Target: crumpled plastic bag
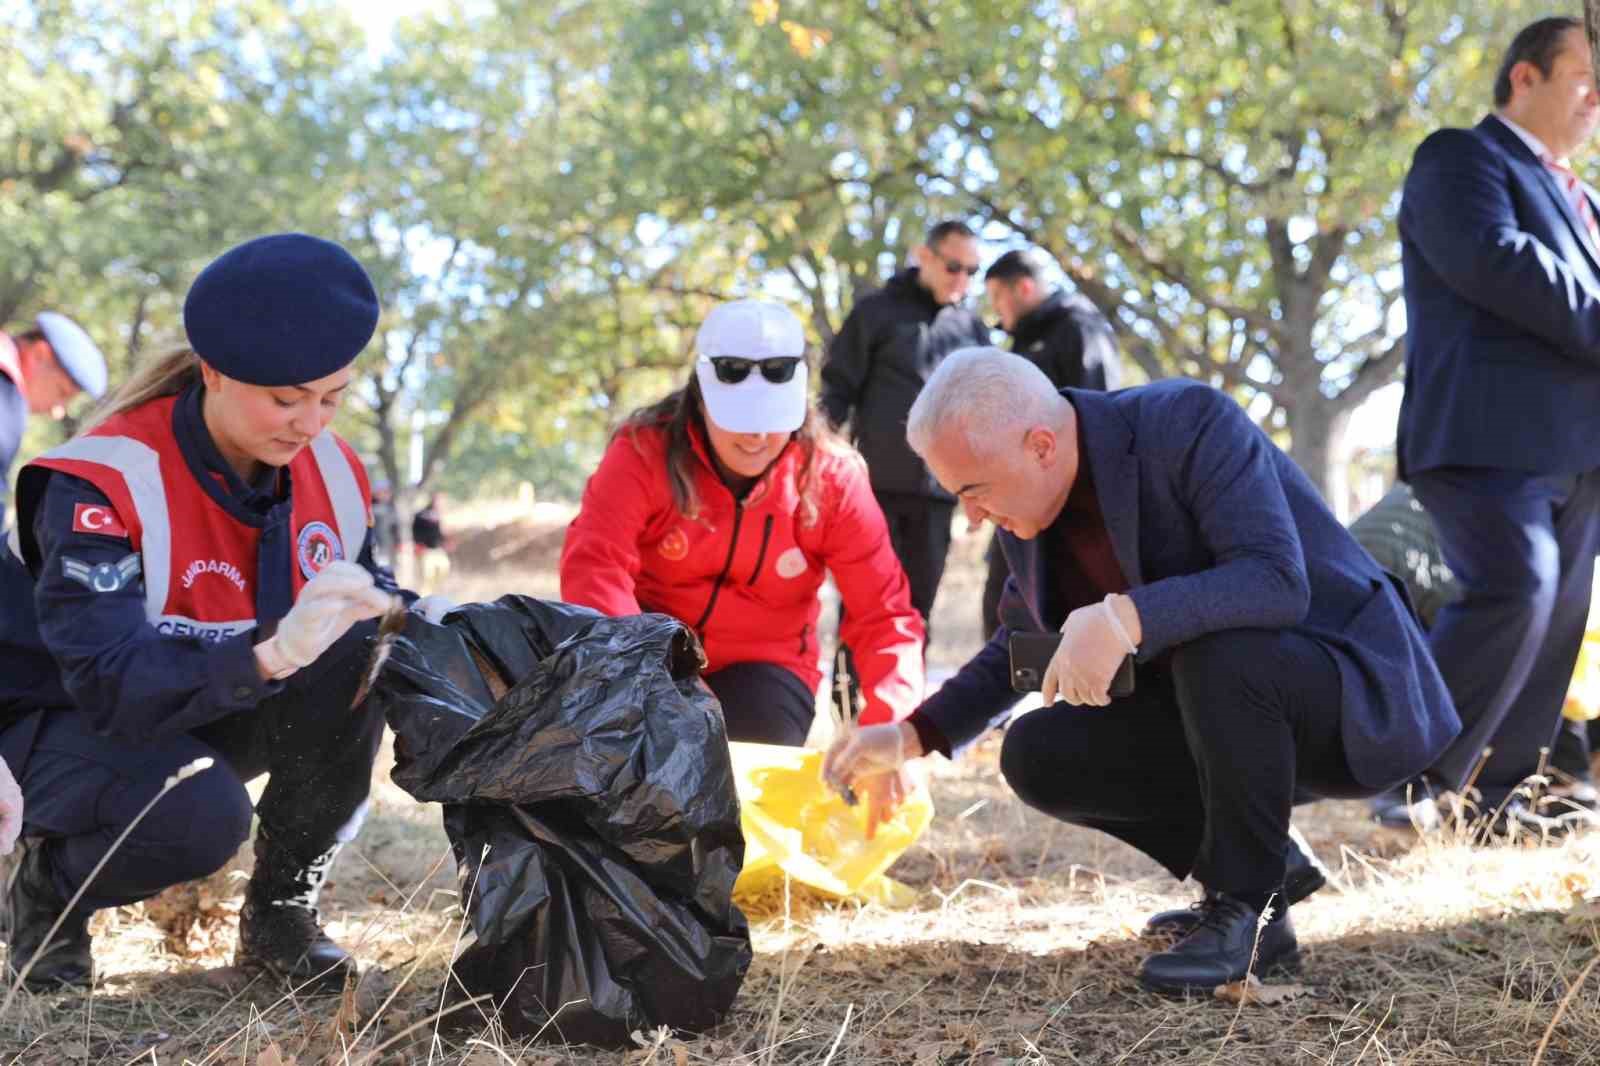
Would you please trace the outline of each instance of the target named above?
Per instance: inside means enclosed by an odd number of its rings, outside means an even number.
[[[395,735],[395,782],[420,801],[442,803],[475,941],[453,961],[452,995],[492,993],[504,1027],[515,1036],[626,1047],[631,1030],[661,1026],[693,1032],[718,1024],[732,1004],[752,957],[747,922],[731,898],[743,855],[737,798],[720,709],[697,675],[704,656],[689,629],[662,614],[614,618],[569,605],[509,595],[494,603],[459,607],[437,627],[413,616],[369,698],[378,700]]]
[[[871,840],[866,839],[866,804],[849,805],[821,780],[822,751],[735,741],[730,746],[741,805],[746,846],[744,867],[734,891],[742,899],[765,893],[788,878],[829,896],[878,902],[891,906],[907,906],[915,899],[915,891],[884,875],[884,871],[921,836],[933,818],[933,804],[926,788],[918,788]]]

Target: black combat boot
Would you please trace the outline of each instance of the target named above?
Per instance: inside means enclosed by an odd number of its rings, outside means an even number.
[[[1208,893],[1197,927],[1171,949],[1148,957],[1141,966],[1139,980],[1147,989],[1166,995],[1209,994],[1216,986],[1241,980],[1251,971],[1261,976],[1274,971],[1297,972],[1300,964],[1298,944],[1286,909],[1264,925],[1259,925],[1260,912],[1246,902],[1224,893]]]
[[[44,952],[39,952],[49,931],[65,908],[66,901],[57,890],[48,863],[43,840],[26,838],[19,840],[7,892],[8,964],[12,978],[32,961],[24,983],[31,989],[44,992],[65,986],[87,988],[92,984],[91,938],[87,928],[88,914],[70,914],[57,928]]]
[[[1309,844],[1296,828],[1291,826],[1289,832],[1289,844],[1286,856],[1284,891],[1287,904],[1292,905],[1299,903],[1326,885],[1328,878],[1326,869],[1316,857]],[[1149,936],[1185,936],[1198,925],[1209,903],[1209,898],[1204,898],[1185,908],[1159,912],[1148,920],[1142,935]]]
[[[318,991],[338,991],[358,973],[354,958],[326,935],[320,924],[316,901],[339,845],[307,865],[273,843],[264,827],[257,831],[255,867],[241,912],[236,966],[267,970],[295,985]]]

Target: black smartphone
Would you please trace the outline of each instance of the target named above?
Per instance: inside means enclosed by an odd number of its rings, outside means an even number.
[[[1060,634],[1043,632],[1011,632],[1009,636],[1010,670],[1013,690],[1020,693],[1040,691],[1045,672],[1060,643]],[[1129,655],[1124,658],[1112,680],[1109,691],[1111,698],[1123,698],[1134,692],[1134,657]]]

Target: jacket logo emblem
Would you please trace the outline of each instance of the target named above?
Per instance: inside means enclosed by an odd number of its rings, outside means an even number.
[[[202,560],[198,559],[191,562],[182,575],[181,582],[183,588],[188,589],[192,587],[194,582],[199,576],[210,573],[222,575],[242,593],[245,589],[246,582],[239,568],[228,561],[213,559]]]
[[[664,536],[657,546],[657,550],[662,557],[670,561],[680,561],[687,557],[689,545],[687,536],[681,528],[675,527]]]
[[[91,503],[80,502],[75,505],[72,527],[74,533],[84,533],[123,538],[129,537],[129,533],[117,513],[109,506]]]
[[[335,560],[344,559],[343,546],[337,535],[325,522],[314,521],[305,525],[298,534],[296,551],[298,563],[303,577],[309,580]]]
[[[800,547],[796,546],[788,549],[779,555],[774,565],[775,572],[783,579],[794,579],[805,573],[809,567],[804,553]]]
[[[101,563],[92,565],[70,557],[63,556],[63,572],[66,577],[83,585],[96,593],[116,592],[128,585],[142,570],[141,557],[136,553],[130,553],[115,563]]]

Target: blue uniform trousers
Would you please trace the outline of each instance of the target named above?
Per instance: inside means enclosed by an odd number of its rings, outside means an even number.
[[[384,723],[369,701],[353,711],[348,708],[363,671],[375,622],[358,625],[312,665],[289,678],[282,689],[254,708],[191,731],[144,744],[93,733],[87,716],[71,708],[38,712],[7,727],[0,745],[16,730],[35,730],[20,780],[25,802],[25,835],[41,838],[63,899],[76,891],[132,819],[179,768],[199,757],[211,755],[217,763],[169,791],[120,845],[84,895],[79,912],[136,902],[175,884],[207,875],[224,866],[248,835],[252,811],[244,783],[266,772],[270,777],[256,811],[267,834],[292,857],[307,866],[358,828]]]

